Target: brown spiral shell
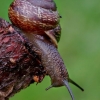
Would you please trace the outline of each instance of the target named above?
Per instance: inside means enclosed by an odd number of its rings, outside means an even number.
[[[41,31],[46,31],[54,28],[58,25],[60,16],[59,15],[57,11],[56,10],[56,6],[54,2],[52,1],[54,0],[16,0],[10,5],[9,12],[9,17],[11,21],[13,24],[21,29],[26,32],[40,31],[42,33]]]

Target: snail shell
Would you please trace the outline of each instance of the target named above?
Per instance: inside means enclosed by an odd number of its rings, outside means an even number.
[[[9,10],[9,17],[11,21],[14,25],[18,27],[25,32],[30,33],[34,33],[43,35],[47,35],[51,40],[56,47],[57,47],[58,37],[60,38],[61,31],[60,33],[59,29],[61,30],[59,23],[59,19],[62,17],[58,14],[57,9],[55,2],[52,1],[54,0],[16,0],[10,5]]]
[[[56,6],[54,2],[52,1],[54,0],[16,0],[10,5],[9,12],[9,17],[11,21],[13,24],[21,29],[26,32],[30,32],[39,31],[38,33],[43,34],[44,31],[50,30],[56,28],[59,23],[60,16],[59,15],[57,11],[56,10]]]

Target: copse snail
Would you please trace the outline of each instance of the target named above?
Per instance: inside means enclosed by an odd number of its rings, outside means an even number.
[[[75,85],[83,91],[85,91],[80,86],[70,79],[67,71],[63,61],[56,47],[57,47],[57,42],[59,41],[61,33],[61,29],[59,24],[60,16],[58,12],[57,13],[57,9],[56,5],[53,0],[14,0],[14,2],[10,5],[9,12],[9,17],[12,23],[24,32],[26,36],[31,41],[34,46],[33,50],[38,53],[39,52],[41,59],[42,64],[46,71],[46,74],[50,76],[51,80],[51,86],[45,89],[47,90],[52,87],[56,87],[65,86],[67,87],[70,94],[72,98],[72,100],[74,100],[74,97],[70,88],[68,82],[70,82]]]

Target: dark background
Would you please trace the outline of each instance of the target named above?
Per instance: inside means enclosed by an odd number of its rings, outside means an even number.
[[[85,90],[86,91],[82,92],[77,88],[71,84],[70,85],[76,100],[100,100],[100,0],[55,0],[56,4],[57,4],[58,10],[62,17],[61,22],[62,30],[62,34],[61,39],[59,45],[59,51],[67,67],[70,77],[83,87]],[[68,92],[65,87],[55,88],[53,88],[47,91],[44,89],[50,85],[50,78],[48,77],[46,77],[40,85],[39,83],[36,87],[36,84],[34,84],[18,93],[13,97],[9,100],[71,100],[71,98]],[[0,0],[0,16],[8,21],[9,21],[8,14],[7,15],[8,11],[9,4],[14,0]]]

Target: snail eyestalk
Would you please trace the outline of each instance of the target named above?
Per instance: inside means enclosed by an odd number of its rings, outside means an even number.
[[[75,100],[72,92],[70,88],[69,84],[67,80],[63,80],[64,87],[65,86],[66,86],[69,92],[72,99],[73,100]]]
[[[77,87],[82,91],[83,91],[85,90],[81,87],[79,85],[69,78],[68,81]]]

